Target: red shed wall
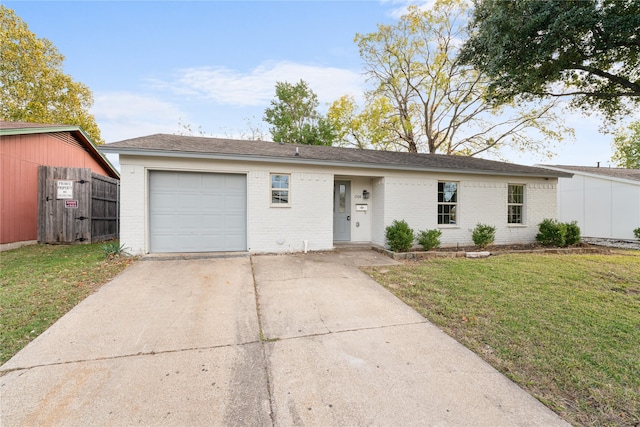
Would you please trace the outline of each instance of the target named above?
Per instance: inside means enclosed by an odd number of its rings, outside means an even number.
[[[38,192],[38,165],[68,167],[90,168],[94,173],[106,176],[110,176],[103,168],[69,132],[34,134],[4,136],[0,138],[0,244],[33,240],[37,240]]]

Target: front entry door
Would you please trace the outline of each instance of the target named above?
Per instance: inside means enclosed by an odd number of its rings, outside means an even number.
[[[334,217],[333,221],[334,237],[334,241],[350,241],[350,222],[351,218],[350,203],[350,182],[346,181],[335,181],[334,186]]]

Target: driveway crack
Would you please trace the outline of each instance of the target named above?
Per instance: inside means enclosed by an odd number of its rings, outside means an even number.
[[[266,352],[265,342],[271,341],[264,337],[260,307],[259,295],[256,278],[255,277],[255,270],[252,255],[250,258],[251,270],[254,288],[256,310],[259,330],[259,338],[263,361],[263,368],[266,381],[268,395],[270,408],[269,407],[272,426],[276,424],[275,404],[271,381],[271,374]]]

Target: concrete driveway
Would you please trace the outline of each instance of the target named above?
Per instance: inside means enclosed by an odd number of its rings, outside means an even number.
[[[408,307],[359,270],[357,266],[395,263],[372,250],[277,256],[222,256],[199,259],[156,258],[140,261],[77,306],[0,369],[0,426],[60,425],[73,426],[100,425],[224,425],[281,426],[438,425],[537,426],[568,425],[540,403]]]

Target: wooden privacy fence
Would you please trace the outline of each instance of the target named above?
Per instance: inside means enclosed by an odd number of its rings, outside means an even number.
[[[90,169],[84,168],[74,168],[39,166],[38,173],[38,242],[58,244],[67,243],[90,243],[119,238],[119,180],[92,173]]]

